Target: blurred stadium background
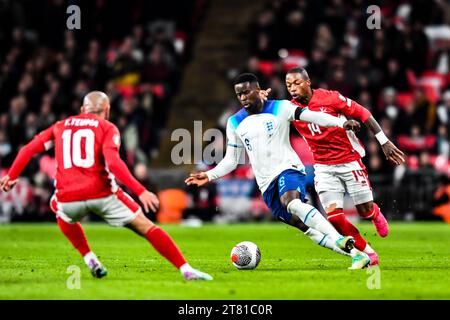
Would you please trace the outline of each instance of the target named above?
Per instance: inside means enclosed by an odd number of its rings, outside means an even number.
[[[294,66],[307,67],[313,86],[337,90],[371,110],[387,134],[408,156],[406,166],[395,167],[387,163],[377,141],[363,129],[359,136],[366,146],[367,155],[364,159],[375,193],[375,198],[389,220],[450,220],[449,150],[450,108],[450,2],[443,0],[393,1],[333,0],[305,1],[284,0],[262,1],[216,0],[151,1],[137,0],[120,1],[0,0],[0,175],[4,175],[20,148],[38,132],[58,120],[79,112],[82,98],[89,90],[104,90],[111,98],[112,120],[122,132],[122,156],[140,181],[160,195],[161,211],[149,217],[154,221],[178,223],[187,218],[192,224],[210,220],[219,223],[270,220],[271,216],[258,191],[250,167],[243,165],[231,175],[203,188],[186,188],[183,183],[189,171],[207,168],[208,164],[174,165],[170,155],[176,141],[171,141],[171,132],[180,127],[193,132],[194,120],[202,120],[203,133],[207,128],[218,128],[224,132],[227,116],[239,108],[230,82],[239,72],[248,71],[257,74],[263,87],[272,87],[272,98],[289,98],[284,85],[285,71]],[[51,152],[32,160],[12,194],[0,193],[0,222],[5,223],[20,221],[51,221],[55,218],[48,207],[55,163]],[[312,158],[302,138],[292,130],[292,143],[310,172],[309,183],[310,197],[314,203]],[[81,29],[71,31],[66,28],[67,8],[71,3],[81,7]],[[368,5],[378,5],[381,9],[381,29],[370,30],[366,26]],[[347,214],[358,219],[349,200]],[[225,141],[214,141],[220,149]],[[191,144],[206,145],[198,139]]]

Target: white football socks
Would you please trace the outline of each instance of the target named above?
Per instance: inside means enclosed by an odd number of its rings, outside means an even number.
[[[355,257],[357,255],[364,255],[364,253],[359,250],[355,248],[353,248],[350,252],[350,256],[353,257]]]
[[[336,252],[346,256],[350,256],[351,255],[347,253],[336,246],[335,241],[331,241],[330,237],[310,227],[304,234],[310,238],[311,240],[319,245],[330,249]]]
[[[375,252],[371,246],[367,243],[366,246],[363,251],[364,252],[368,254],[375,253]]]
[[[186,263],[182,265],[179,269],[182,275],[187,272],[192,272],[193,268],[187,263]]]
[[[100,262],[96,255],[92,251],[88,252],[85,256],[84,254],[83,258],[87,266],[89,266],[89,261],[92,260],[93,260],[100,264]]]
[[[336,242],[341,236],[331,224],[317,209],[310,205],[302,202],[300,199],[294,199],[288,204],[287,209],[289,213],[297,215],[307,226],[316,230],[329,237],[332,242]]]

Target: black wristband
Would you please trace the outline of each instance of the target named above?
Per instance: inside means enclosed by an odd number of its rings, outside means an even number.
[[[295,111],[294,119],[296,120],[300,120],[300,116],[301,114],[304,110],[304,108],[300,108],[298,107]]]

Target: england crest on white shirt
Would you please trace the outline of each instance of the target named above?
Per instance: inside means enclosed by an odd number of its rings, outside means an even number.
[[[273,133],[275,128],[274,122],[271,120],[268,120],[264,121],[264,127],[266,131],[269,136],[272,136]]]

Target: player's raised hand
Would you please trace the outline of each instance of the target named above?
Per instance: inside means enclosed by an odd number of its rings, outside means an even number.
[[[153,193],[147,190],[145,190],[140,196],[139,194],[139,199],[143,206],[146,213],[147,212],[151,211],[156,212],[159,208],[159,200],[157,196]]]
[[[405,157],[404,153],[395,146],[391,141],[387,141],[386,143],[381,146],[381,147],[383,151],[386,156],[386,159],[392,162],[397,165],[399,165],[405,162]]]
[[[0,189],[6,192],[10,191],[16,184],[18,180],[11,180],[9,176],[7,175],[0,179]]]
[[[270,94],[271,90],[271,88],[269,88],[265,90],[261,89],[259,92],[260,98],[264,100],[264,101],[268,99],[268,95]]]
[[[185,183],[188,185],[193,185],[202,186],[208,182],[209,182],[209,179],[205,172],[200,172],[196,173],[191,173],[189,177],[185,180]]]
[[[348,121],[344,122],[343,127],[346,130],[351,130],[355,132],[359,132],[361,127],[360,123],[358,121],[352,120],[346,120]]]

